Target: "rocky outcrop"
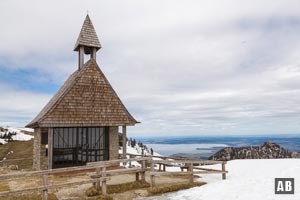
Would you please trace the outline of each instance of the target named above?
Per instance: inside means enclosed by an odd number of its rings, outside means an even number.
[[[261,159],[282,158],[295,158],[300,157],[300,154],[296,152],[289,152],[275,143],[269,142],[265,142],[265,143],[259,146],[237,147],[227,147],[219,151],[212,156],[207,159],[212,160],[222,160],[227,161],[225,160],[242,159]]]

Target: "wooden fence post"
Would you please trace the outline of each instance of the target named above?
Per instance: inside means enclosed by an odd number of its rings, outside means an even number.
[[[134,173],[136,174],[136,181],[139,181],[139,172]]]
[[[106,166],[104,166],[103,168],[102,166],[101,177],[105,179],[102,180],[102,185],[101,183],[102,187],[102,194],[105,195],[107,194],[107,190],[106,179]]]
[[[48,174],[43,174],[42,176],[43,182],[43,186],[46,187],[48,186]],[[43,189],[42,194],[42,199],[44,200],[48,200],[48,189]]]
[[[226,161],[223,161],[222,164],[222,173],[223,171],[222,175],[222,179],[225,180],[226,178],[226,172],[224,171],[226,171],[225,167],[226,163]]]
[[[152,189],[155,185],[155,176],[154,175],[150,175],[151,183],[151,184]],[[151,172],[154,172],[154,163],[152,159],[151,162]]]
[[[193,183],[193,177],[194,179],[193,174],[193,163],[190,163],[188,169],[189,173],[190,171],[191,173],[189,181],[191,183]]]
[[[96,175],[97,178],[100,177],[101,171],[100,167],[97,167],[96,170],[96,174],[97,176]],[[96,183],[96,190],[99,191],[100,189],[100,181],[99,179]]]
[[[141,174],[141,181],[144,182],[145,182],[145,174],[146,166],[146,162],[144,159],[142,162],[142,168],[143,172]]]

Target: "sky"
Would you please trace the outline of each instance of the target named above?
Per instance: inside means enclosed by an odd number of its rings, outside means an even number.
[[[85,17],[88,11],[103,48],[97,52],[97,62],[119,96],[132,115],[141,123],[128,128],[128,136],[162,136],[213,135],[300,134],[300,0],[253,0],[249,1],[233,0],[182,0],[87,0],[83,1],[75,0],[26,0],[1,0],[0,8],[0,126],[24,126],[32,120],[56,92],[72,72],[77,71],[77,53],[73,49]]]

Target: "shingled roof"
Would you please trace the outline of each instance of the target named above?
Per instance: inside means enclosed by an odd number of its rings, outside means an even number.
[[[78,51],[80,46],[84,46],[84,50],[86,54],[90,54],[90,48],[88,47],[96,47],[96,48],[98,51],[101,47],[101,45],[98,39],[96,32],[92,23],[90,19],[89,15],[87,15],[84,22],[80,33],[74,48],[74,51]]]
[[[83,67],[81,70],[78,70],[71,75],[60,89],[42,110],[26,127],[34,128],[37,127],[69,127],[92,126],[111,126],[134,125],[138,123],[128,111],[123,104],[99,67],[94,59],[90,59]]]

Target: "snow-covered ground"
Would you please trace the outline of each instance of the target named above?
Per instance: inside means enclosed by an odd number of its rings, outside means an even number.
[[[150,148],[145,148],[141,147],[137,144],[133,147],[130,145],[129,144],[128,140],[126,144],[127,145],[126,149],[127,153],[135,155],[139,155],[150,156],[151,154]],[[132,166],[140,167],[140,164],[138,162],[134,161],[132,162],[131,163]],[[153,152],[153,156],[163,156],[155,152]],[[121,148],[120,146],[119,153],[120,154],[124,153],[123,152],[122,146]],[[158,158],[152,158],[155,159],[160,159]],[[128,163],[126,165],[128,168]],[[129,156],[126,157],[129,158]]]
[[[16,135],[13,135],[12,138],[15,142],[16,140],[21,141],[27,141],[33,138],[33,136],[31,135],[26,134],[21,131],[33,132],[33,129],[25,128],[18,128],[10,127],[6,127],[7,131],[6,132],[16,133]],[[0,143],[3,144],[7,143],[8,142],[3,139],[0,139]],[[4,132],[0,131],[0,136],[4,135],[5,134],[5,130]]]
[[[149,200],[190,200],[300,200],[300,159],[262,159],[260,160],[237,160],[229,161],[226,167],[229,172],[226,180],[222,180],[220,174],[216,175],[212,174],[203,175],[203,178],[199,178],[198,181],[203,181],[208,183],[206,185],[176,192],[153,197],[143,198]],[[275,195],[274,191],[275,185],[275,178],[295,178],[295,194]],[[214,168],[220,169],[220,165],[216,165]]]

